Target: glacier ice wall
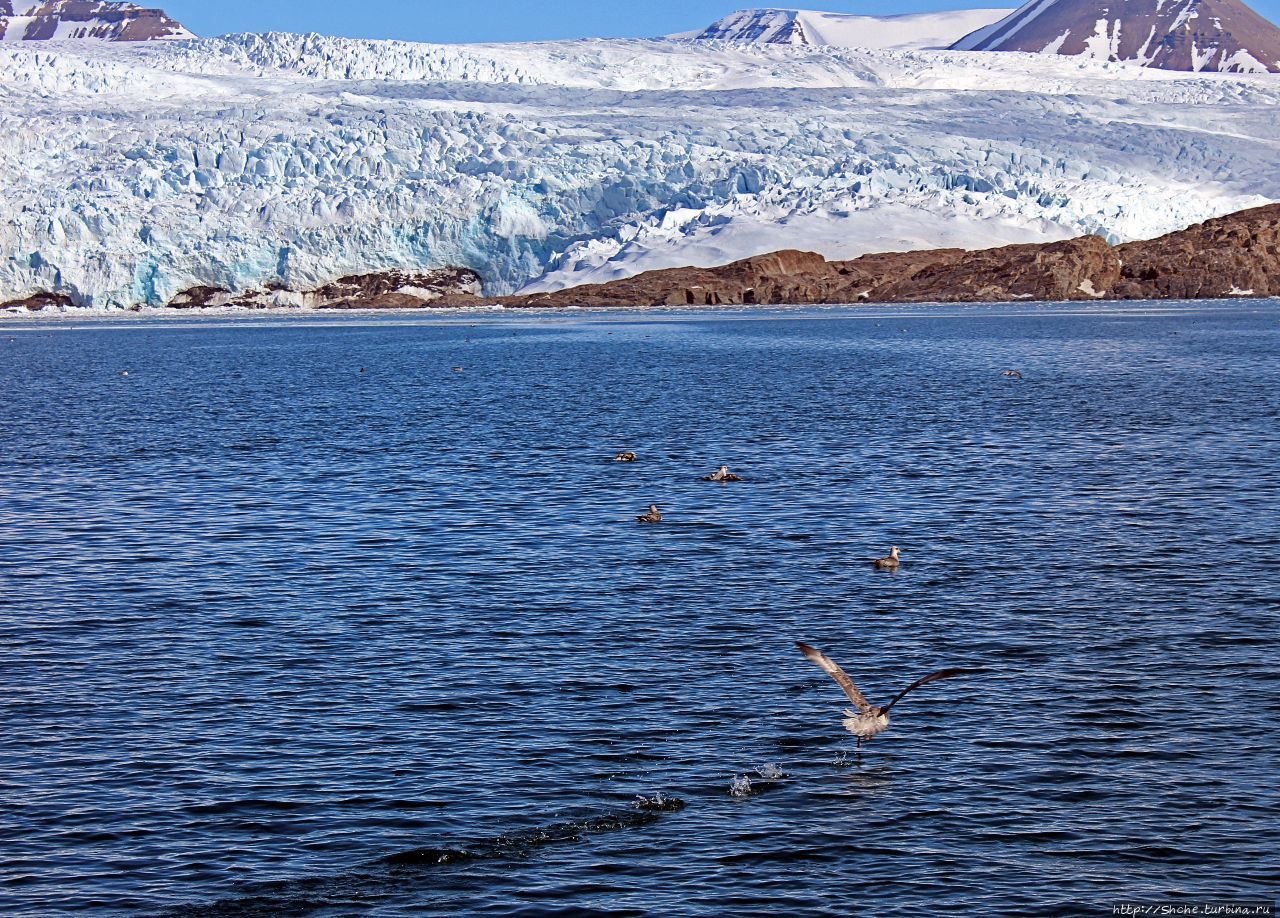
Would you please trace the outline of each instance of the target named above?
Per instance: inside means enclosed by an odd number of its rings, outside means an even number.
[[[1096,232],[1117,240],[1148,237],[1280,196],[1280,81],[1273,77],[1187,75],[1032,55],[755,47],[702,42],[585,41],[503,46],[439,46],[271,34],[127,47],[68,43],[0,48],[0,299],[42,291],[65,292],[79,305],[102,308],[161,303],[196,284],[243,290],[274,282],[305,290],[346,274],[455,265],[477,269],[494,293],[594,280],[673,263],[719,261],[783,244],[848,257],[893,242],[982,245]]]

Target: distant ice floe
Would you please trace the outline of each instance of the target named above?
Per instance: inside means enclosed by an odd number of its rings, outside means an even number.
[[[46,290],[93,309],[163,305],[190,288],[309,290],[351,274],[458,266],[478,270],[489,294],[554,288],[683,264],[711,265],[786,246],[849,258],[869,251],[1041,241],[1095,232],[1117,242],[1153,236],[1280,197],[1280,80],[1266,76],[1175,73],[1073,58],[661,41],[597,41],[451,46],[270,34],[126,46],[94,43],[10,44],[0,47],[0,141],[0,303]]]

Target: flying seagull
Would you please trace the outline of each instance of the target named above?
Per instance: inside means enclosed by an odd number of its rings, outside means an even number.
[[[1021,380],[1024,378],[1022,373],[1016,370],[1006,370],[1001,374],[1005,377],[1014,378]]]
[[[885,706],[879,707],[870,704],[848,675],[833,661],[819,650],[798,641],[796,645],[806,658],[828,673],[842,688],[857,710],[845,710],[845,717],[842,722],[846,730],[857,737],[857,746],[859,750],[864,740],[869,740],[886,730],[889,725],[889,710],[910,692],[930,682],[973,672],[967,669],[955,668],[943,669],[916,681],[907,687]]]

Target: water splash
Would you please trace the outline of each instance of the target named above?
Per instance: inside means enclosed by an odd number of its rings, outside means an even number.
[[[677,812],[685,808],[685,802],[679,798],[668,796],[659,791],[653,797],[637,796],[632,804],[635,809],[647,812]]]

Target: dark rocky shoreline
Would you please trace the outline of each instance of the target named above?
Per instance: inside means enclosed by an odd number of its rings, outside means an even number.
[[[607,284],[583,286],[545,294],[499,298],[495,301],[511,307],[611,306],[964,302],[1032,302],[1100,300],[1200,299],[1245,296],[1269,297],[1280,294],[1280,203],[1221,217],[1156,239],[1112,246],[1100,237],[1088,236],[1062,242],[1014,245],[978,251],[950,249],[868,255],[848,261],[829,261],[812,252],[786,251],[754,257],[713,269],[685,268],[649,272]]]
[[[941,302],[1046,302],[1108,300],[1212,299],[1241,296],[1268,297],[1280,295],[1280,203],[1224,216],[1156,239],[1112,246],[1097,235],[1059,242],[1015,245],[983,250],[945,249],[873,254],[846,261],[829,261],[815,253],[791,250],[756,256],[715,268],[690,267],[652,271],[609,283],[574,287],[549,293],[494,297],[483,296],[479,274],[467,268],[447,268],[417,273],[390,271],[344,277],[316,289],[300,292],[277,286],[238,293],[214,286],[192,287],[165,304],[171,308],[245,307],[249,308],[362,309],[450,308],[501,305],[508,308],[625,307],[701,305],[753,305],[874,304]],[[63,292],[40,292],[0,305],[8,311],[71,307],[74,302]]]

